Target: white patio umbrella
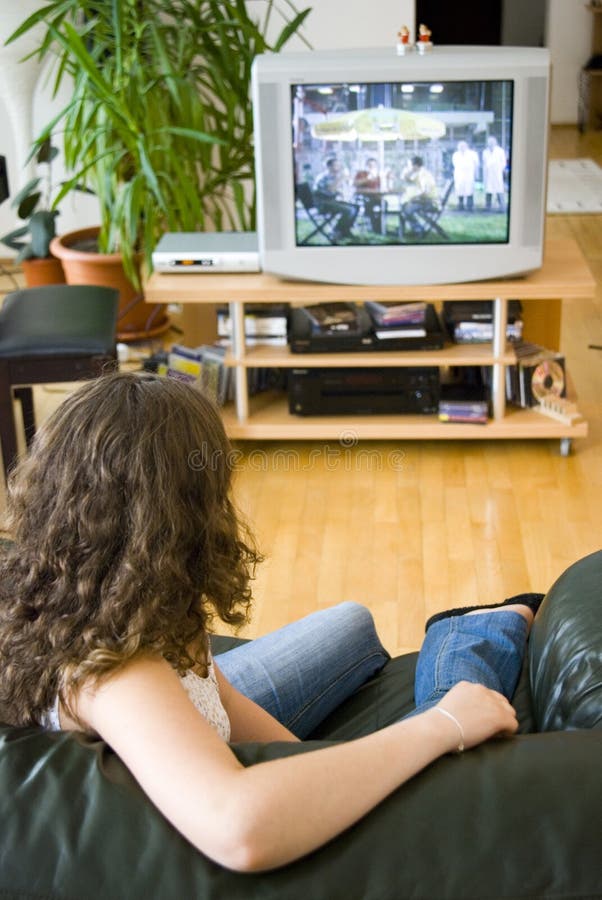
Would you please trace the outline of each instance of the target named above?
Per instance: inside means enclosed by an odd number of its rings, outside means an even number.
[[[327,140],[359,141],[425,140],[439,138],[445,134],[445,124],[434,116],[382,106],[349,112],[328,120],[313,125],[312,134],[315,138]]]
[[[434,116],[388,107],[380,106],[345,113],[334,118],[312,125],[312,136],[322,140],[352,142],[377,142],[379,152],[379,167],[382,174],[384,170],[384,143],[390,141],[409,141],[437,139],[443,136],[446,130],[445,124]]]

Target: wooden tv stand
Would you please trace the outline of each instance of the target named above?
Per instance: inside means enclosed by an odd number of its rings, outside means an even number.
[[[152,274],[145,290],[146,301],[206,304],[229,303],[233,325],[233,350],[226,363],[235,367],[236,403],[222,411],[229,436],[238,439],[337,439],[350,434],[359,439],[445,439],[560,438],[562,455],[568,454],[573,438],[586,436],[588,423],[565,424],[531,409],[505,409],[505,369],[515,361],[513,346],[505,341],[508,299],[523,300],[524,338],[552,349],[559,349],[562,303],[593,296],[596,283],[578,246],[573,240],[551,240],[546,243],[543,268],[522,278],[444,285],[340,285],[284,280],[268,274]],[[244,331],[244,303],[288,303],[296,305],[330,301],[362,301],[366,299],[406,301],[494,300],[494,338],[489,344],[449,345],[434,351],[292,354],[288,347],[246,347]],[[247,387],[247,370],[256,367],[299,367],[468,366],[492,366],[492,392],[493,417],[484,425],[440,422],[436,416],[418,415],[332,416],[299,417],[289,414],[287,398],[284,394],[260,394],[249,399]]]

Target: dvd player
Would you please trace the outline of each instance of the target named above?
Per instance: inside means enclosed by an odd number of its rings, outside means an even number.
[[[255,232],[199,232],[183,233],[171,232],[162,236],[152,254],[152,261],[154,269],[159,272],[260,272],[257,236]]]

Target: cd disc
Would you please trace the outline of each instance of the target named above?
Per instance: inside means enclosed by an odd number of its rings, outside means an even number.
[[[564,388],[564,373],[560,364],[553,360],[543,360],[533,371],[531,381],[532,392],[534,396],[538,401],[549,395],[563,396]]]

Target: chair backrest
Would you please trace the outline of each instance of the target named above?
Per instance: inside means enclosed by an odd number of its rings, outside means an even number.
[[[19,290],[8,294],[0,311],[0,355],[10,355],[51,352],[111,354],[115,352],[119,291],[115,288],[87,285],[50,285]]]
[[[454,184],[453,179],[449,179],[446,183],[445,187],[440,200],[440,209],[443,210],[451,194]]]
[[[299,200],[305,209],[307,210],[315,208],[315,202],[312,190],[309,184],[305,183],[300,183],[296,185],[296,195]]]

